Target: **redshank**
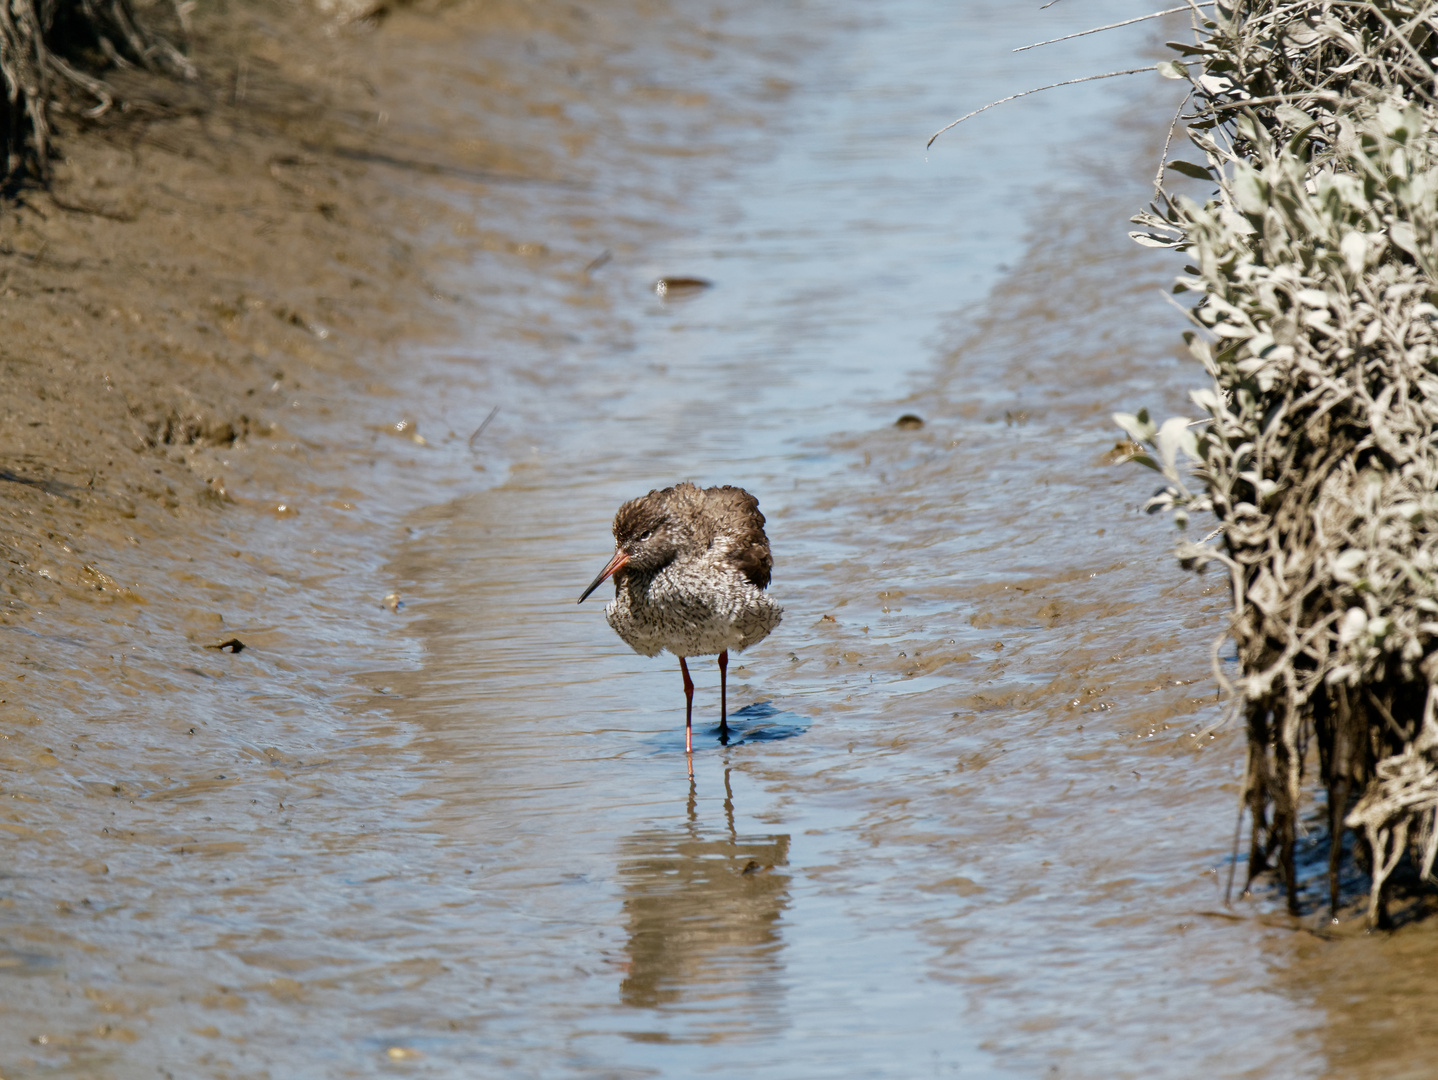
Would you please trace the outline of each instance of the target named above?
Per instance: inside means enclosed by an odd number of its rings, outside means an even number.
[[[694,686],[686,664],[687,657],[717,654],[721,683],[721,740],[727,740],[727,653],[740,651],[764,639],[780,622],[782,610],[765,592],[771,578],[772,558],[757,498],[740,488],[724,486],[701,489],[687,481],[626,502],[617,512],[613,527],[617,547],[613,556],[579,599],[580,603],[613,574],[616,596],[606,609],[608,623],[633,650],[650,658],[666,648],[679,658],[686,697],[686,753],[692,753],[692,707]]]

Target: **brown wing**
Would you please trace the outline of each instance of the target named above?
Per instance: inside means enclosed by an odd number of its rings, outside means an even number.
[[[716,536],[722,535],[727,541],[729,560],[755,586],[762,589],[767,587],[771,580],[772,558],[768,540],[764,530],[765,518],[758,508],[758,500],[743,489],[731,486],[705,488],[705,513],[712,523]]]

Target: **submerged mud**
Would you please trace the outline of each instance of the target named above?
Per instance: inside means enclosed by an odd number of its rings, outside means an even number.
[[[1002,67],[1000,48],[1135,14],[1115,1],[1057,28],[999,3],[955,13],[910,0],[883,9],[632,4],[600,10],[502,4],[394,13],[379,29],[331,40],[367,100],[364,123],[332,118],[293,160],[223,141],[232,211],[184,216],[179,197],[136,216],[158,247],[135,267],[192,251],[140,302],[103,272],[66,293],[45,219],[25,216],[24,321],[34,356],[84,357],[87,332],[110,351],[112,384],[30,376],[69,395],[59,416],[117,465],[65,471],[12,404],[14,537],[4,672],[0,1063],[5,1076],[514,1075],[981,1076],[1414,1075],[1426,1059],[1376,1035],[1422,1011],[1427,929],[1333,941],[1279,915],[1269,898],[1222,905],[1241,749],[1219,719],[1208,659],[1226,604],[1223,581],[1174,569],[1164,526],[1140,515],[1144,480],[1105,463],[1114,408],[1182,409],[1188,373],[1162,291],[1176,267],[1123,235],[1175,104],[1118,85],[1019,108],[922,158],[922,139],[962,105],[1072,71],[1123,68],[1142,38],[1042,59],[1044,78]],[[634,656],[576,596],[609,551],[611,514],[623,499],[683,478],[749,487],[767,515],[784,626],[729,667],[736,740],[718,745],[715,667],[698,662],[694,774],[686,768],[678,664]],[[80,299],[112,280],[122,318]],[[228,274],[231,316],[197,306]],[[1034,129],[1068,136],[1035,150]]]

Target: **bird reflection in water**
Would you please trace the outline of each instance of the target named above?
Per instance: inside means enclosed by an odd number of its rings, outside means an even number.
[[[770,1034],[783,1027],[782,939],[778,925],[789,901],[787,865],[790,838],[787,834],[737,835],[730,770],[725,768],[724,832],[705,830],[698,818],[696,784],[691,774],[685,824],[680,827],[644,830],[624,841],[620,874],[628,927],[628,965],[619,990],[624,1006],[668,1012],[703,1027],[687,1030],[630,1033],[632,1038],[647,1041],[707,1041],[744,1040]]]

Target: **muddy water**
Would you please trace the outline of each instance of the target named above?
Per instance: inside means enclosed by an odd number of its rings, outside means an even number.
[[[386,69],[428,72],[387,92],[397,154],[372,168],[449,203],[449,217],[415,222],[415,239],[448,253],[434,284],[468,332],[445,346],[408,348],[360,436],[323,414],[342,403],[297,396],[294,443],[225,459],[235,488],[266,485],[301,514],[216,537],[210,553],[139,537],[177,567],[152,603],[76,625],[40,616],[24,634],[30,712],[6,714],[12,851],[5,882],[4,1075],[171,1076],[1219,1076],[1422,1075],[1423,1054],[1378,1037],[1424,1012],[1427,934],[1327,941],[1278,920],[1265,900],[1227,910],[1221,900],[1241,747],[1217,721],[1207,656],[1224,607],[1221,583],[1171,566],[1165,525],[1137,515],[1145,481],[1102,464],[1113,408],[1181,409],[1191,372],[1175,353],[1176,315],[1159,294],[1174,265],[1123,237],[1174,104],[1155,81],[1103,85],[1018,103],[922,150],[929,132],[973,104],[1046,80],[1130,66],[1152,46],[1141,31],[1015,62],[1005,48],[1141,12],[1117,0],[1037,16],[1009,5],[900,3],[801,9],[616,8],[581,35],[523,22],[511,36],[468,37],[463,14],[398,17]],[[730,668],[738,738],[715,740],[717,673],[698,664],[699,747],[687,771],[677,664],[632,655],[577,595],[608,555],[611,513],[624,498],[681,478],[748,486],[768,514],[784,625]],[[713,287],[663,300],[650,287],[660,274],[704,277]],[[251,647],[239,656],[203,648],[233,630]]]

